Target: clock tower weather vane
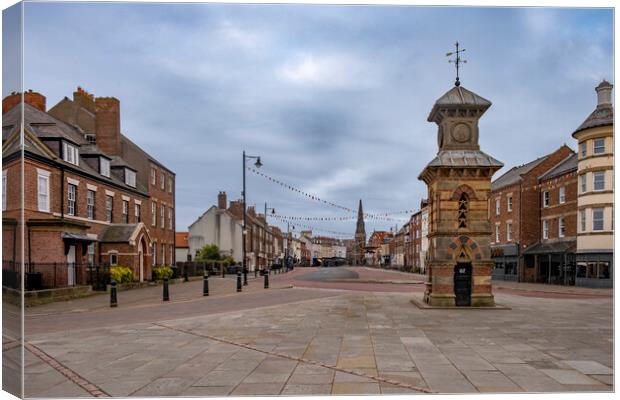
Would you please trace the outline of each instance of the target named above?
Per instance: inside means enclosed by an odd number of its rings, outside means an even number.
[[[463,49],[459,50],[459,44],[460,43],[456,42],[455,47],[456,47],[456,51],[452,52],[448,52],[445,56],[449,57],[453,55],[456,57],[453,59],[448,59],[449,63],[454,63],[456,68],[456,77],[455,86],[460,86],[459,73],[459,67],[461,63],[467,63],[467,60],[462,60],[460,54],[466,51]]]

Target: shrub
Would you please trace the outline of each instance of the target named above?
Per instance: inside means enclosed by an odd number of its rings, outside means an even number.
[[[133,270],[126,266],[119,265],[110,267],[110,279],[115,281],[118,283],[125,284],[133,282]]]
[[[159,266],[153,268],[153,278],[156,280],[162,280],[166,278],[170,279],[173,274],[173,269],[169,266]]]

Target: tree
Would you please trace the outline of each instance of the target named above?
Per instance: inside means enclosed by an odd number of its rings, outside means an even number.
[[[220,251],[217,245],[213,244],[209,244],[201,248],[196,258],[197,261],[216,261],[221,259]]]

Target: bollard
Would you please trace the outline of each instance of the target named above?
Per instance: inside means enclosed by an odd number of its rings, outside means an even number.
[[[239,292],[243,291],[242,290],[241,272],[239,269],[237,272],[237,287],[236,291]]]
[[[188,272],[187,267],[184,272],[184,281],[187,282],[188,282],[189,278],[188,280]]]
[[[117,292],[116,283],[113,279],[111,282],[110,299],[110,307],[117,307]]]
[[[247,267],[245,270],[244,268],[243,275],[243,285],[246,286],[248,285],[247,277],[248,273]]]
[[[169,292],[168,283],[168,279],[169,278],[165,277],[163,283],[163,301],[169,301]]]
[[[209,296],[209,288],[208,279],[209,275],[208,272],[205,272],[203,279],[203,296]]]
[[[225,278],[225,268],[223,264],[221,266],[222,278]]]
[[[264,288],[267,289],[269,288],[269,275],[268,273],[264,273]]]

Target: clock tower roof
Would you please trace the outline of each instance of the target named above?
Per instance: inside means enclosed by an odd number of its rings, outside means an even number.
[[[440,117],[440,111],[448,109],[476,109],[482,112],[478,115],[481,116],[492,104],[490,101],[467,89],[461,86],[454,86],[436,101],[428,117],[428,122],[438,122],[438,117]]]

